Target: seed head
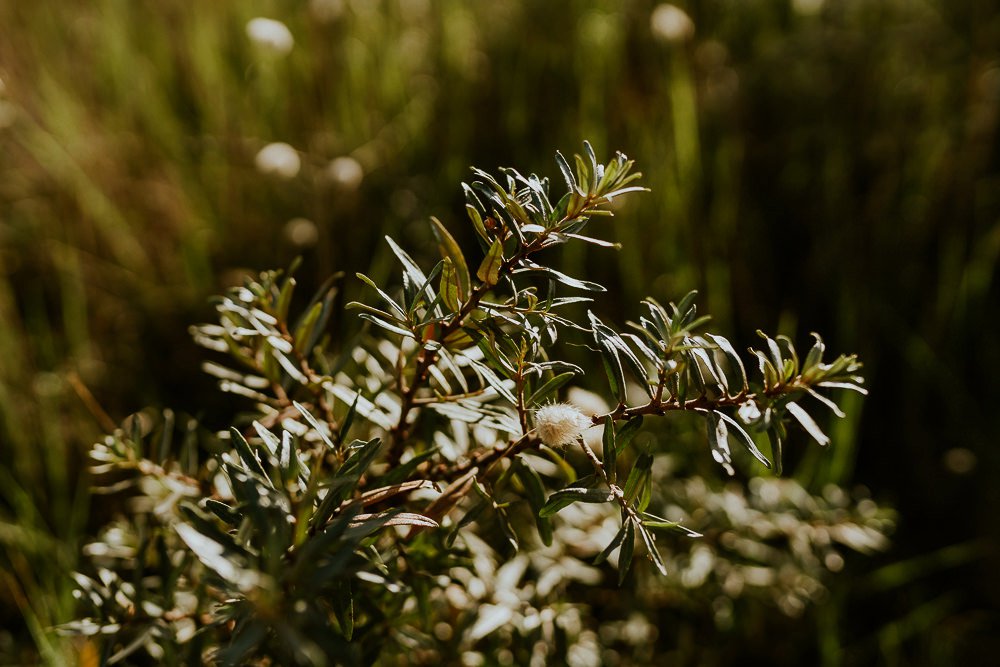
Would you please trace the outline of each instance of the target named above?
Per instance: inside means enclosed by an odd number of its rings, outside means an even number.
[[[539,408],[535,413],[536,432],[544,444],[552,447],[566,445],[575,442],[592,423],[577,407],[566,403],[553,403]]]

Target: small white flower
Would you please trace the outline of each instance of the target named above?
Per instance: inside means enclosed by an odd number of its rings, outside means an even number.
[[[661,41],[669,43],[680,43],[692,37],[695,31],[695,26],[691,18],[681,9],[673,5],[664,3],[657,6],[652,13],[650,19],[651,30],[655,38]]]
[[[287,143],[278,142],[268,144],[257,153],[255,160],[256,167],[262,173],[276,176],[285,179],[291,179],[297,175],[302,165],[297,151]]]
[[[553,403],[539,408],[535,413],[536,432],[544,444],[553,447],[571,444],[581,437],[584,431],[592,425],[592,421],[587,417],[575,406],[565,403]]]
[[[263,49],[277,55],[286,55],[291,51],[294,45],[294,39],[291,32],[284,23],[272,19],[257,17],[248,22],[246,26],[246,32],[251,41]]]

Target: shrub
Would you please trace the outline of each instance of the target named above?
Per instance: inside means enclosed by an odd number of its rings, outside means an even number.
[[[625,155],[600,164],[588,143],[573,164],[556,154],[566,193],[553,202],[548,180],[506,169],[500,180],[481,170],[463,189],[483,258],[471,262],[442,222],[430,219],[442,259],[428,272],[388,236],[386,240],[402,266],[401,289],[387,291],[360,273],[373,293],[372,304],[347,303],[366,324],[352,341],[331,341],[325,327],[337,304],[335,290],[326,286],[293,318],[294,270],[266,272],[217,300],[219,323],[192,328],[196,341],[231,363],[206,362],[222,390],[248,399],[254,408],[229,431],[215,434],[168,411],[155,419],[143,413],[93,447],[100,492],[124,495],[126,511],[85,548],[93,568],[75,576],[86,615],[62,630],[92,636],[87,645],[113,664],[139,654],[174,664],[309,664],[481,660],[486,653],[508,662],[599,664],[605,648],[616,643],[637,660],[649,652],[649,632],[594,631],[592,606],[578,590],[598,586],[614,565],[620,586],[643,556],[663,575],[672,561],[660,549],[706,533],[693,549],[676,546],[680,590],[713,589],[734,600],[754,589],[795,614],[822,588],[823,572],[843,566],[836,544],[864,552],[884,547],[888,518],[871,503],[855,506],[839,488],[818,499],[791,480],[757,479],[749,490],[711,491],[700,478],[676,479],[663,437],[636,437],[667,413],[686,413],[705,426],[712,457],[732,476],[744,452],[778,474],[790,424],[825,446],[829,440],[803,405],[813,399],[840,414],[823,389],[864,391],[854,355],[826,361],[820,336],[802,359],[788,338],[762,335],[763,349],[751,351],[758,371],[751,381],[739,354],[724,336],[706,331],[691,294],[665,307],[649,297],[629,333],[620,333],[589,311],[585,319],[572,314],[605,288],[540,263],[549,248],[566,243],[613,244],[582,234],[593,219],[609,216],[619,197],[642,189]],[[560,343],[586,346],[606,378],[610,405],[577,389],[566,402],[556,397],[587,370],[560,358]],[[732,607],[714,613],[720,626],[731,622]]]

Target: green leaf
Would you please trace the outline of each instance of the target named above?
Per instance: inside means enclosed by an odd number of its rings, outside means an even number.
[[[714,344],[718,346],[730,364],[732,371],[736,374],[736,378],[744,393],[748,391],[748,387],[746,370],[740,357],[731,343],[725,337],[711,334],[705,334]],[[733,383],[728,383],[731,388]]]
[[[381,441],[378,437],[366,442],[358,440],[350,444],[347,449],[350,454],[330,482],[325,496],[311,519],[314,528],[321,528],[346,499],[353,493],[360,479],[376,456],[381,446]]]
[[[665,576],[667,572],[665,565],[659,552],[655,544],[655,538],[646,527],[640,524],[638,530],[647,549],[648,556],[653,562],[660,574]]]
[[[527,273],[540,273],[549,278],[570,287],[588,291],[604,292],[607,288],[597,283],[573,278],[554,269],[535,264],[531,264],[526,261],[525,265],[513,272],[514,276]]]
[[[829,445],[830,441],[829,437],[824,433],[808,413],[800,406],[794,402],[788,402],[785,407],[800,424],[821,446],[825,446]]]
[[[280,439],[257,421],[253,420],[252,425],[257,433],[264,443],[270,456],[273,458],[277,458],[278,450],[280,446]]]
[[[469,271],[466,261],[458,244],[441,222],[436,217],[431,217],[432,229],[435,235],[442,258],[449,259],[455,271],[458,285],[458,299],[463,302],[468,298],[471,292],[471,284]]]
[[[391,321],[397,321],[397,318],[387,312],[364,303],[355,301],[351,301],[344,305],[345,310],[360,310],[381,318]]]
[[[619,403],[624,403],[627,399],[624,376],[620,361],[618,358],[616,348],[600,341],[599,348],[602,355],[602,360],[612,393],[616,396]]]
[[[634,552],[635,536],[635,525],[630,516],[625,521],[624,525],[625,529],[625,534],[621,546],[618,563],[619,573],[619,587],[623,583],[631,564]]]
[[[324,308],[324,302],[316,302],[309,310],[302,319],[293,334],[295,352],[303,353],[307,352],[309,343],[313,338],[316,327]]]
[[[624,341],[621,336],[601,322],[593,313],[588,311],[588,315],[596,339],[599,344],[603,342],[613,348],[619,360],[624,359],[623,366],[627,366],[641,385],[652,399],[653,394],[648,381],[648,373],[636,356]]]
[[[296,283],[295,279],[290,276],[283,282],[275,307],[275,316],[280,321],[285,321],[287,318],[292,296]]]
[[[594,558],[593,565],[599,565],[606,561],[609,556],[617,549],[621,546],[627,531],[625,523],[624,522],[612,540],[598,556]]]
[[[545,490],[540,475],[521,457],[515,457],[514,472],[524,487],[526,497],[535,517],[539,535],[543,543],[547,546],[551,545],[553,536],[550,518],[540,516],[539,512],[545,504]]]
[[[376,284],[373,280],[364,274],[359,272],[355,275],[377,292],[379,296],[397,315],[400,319],[405,320],[406,318],[406,314],[402,307],[392,298],[380,288]]]
[[[407,480],[412,473],[423,463],[431,458],[438,453],[439,449],[435,447],[415,455],[406,461],[387,471],[386,474],[378,478],[378,484],[381,486],[389,486],[397,484]]]
[[[614,495],[606,489],[587,488],[578,486],[563,489],[552,494],[546,503],[539,511],[539,516],[548,517],[557,513],[562,509],[576,502],[595,503],[605,503],[610,502],[614,499]]]
[[[776,341],[759,329],[756,333],[764,339],[770,352],[774,368],[780,373],[784,366],[784,360],[779,347]]]
[[[462,288],[460,284],[459,273],[450,259],[446,257],[444,263],[441,273],[441,277],[439,291],[442,301],[451,311],[456,312],[460,310],[464,301]]]
[[[460,531],[465,527],[477,521],[487,508],[492,506],[492,502],[487,498],[482,498],[470,508],[456,524],[454,529],[445,537],[445,546],[451,548]]]
[[[724,421],[735,431],[737,438],[752,455],[760,462],[768,468],[771,468],[771,463],[760,451],[750,436],[737,421],[720,411],[715,411],[716,416]]]
[[[391,249],[400,261],[403,266],[405,271],[414,285],[423,285],[427,280],[425,275],[413,259],[389,236],[384,236]]]
[[[772,456],[774,463],[774,471],[775,475],[780,477],[783,472],[783,443],[784,437],[782,433],[778,432],[779,427],[783,431],[779,422],[773,430],[768,431],[769,440],[771,444]]]
[[[555,159],[566,183],[567,189],[571,192],[575,192],[581,196],[585,196],[585,192],[579,186],[571,168],[563,155],[557,151]]]
[[[231,639],[227,645],[219,650],[216,658],[220,664],[227,667],[244,664],[244,657],[258,646],[270,633],[270,629],[266,623],[258,620],[250,620],[244,623],[238,624]]]
[[[270,480],[261,463],[246,440],[238,429],[231,427],[230,429],[231,439],[239,457],[247,469],[258,476],[263,481],[273,488],[273,485]]]
[[[441,259],[433,268],[424,281],[418,285],[414,285],[408,305],[407,317],[411,318],[421,304],[425,304],[429,314],[433,311],[435,316],[441,316],[440,312],[434,312],[437,303],[440,297],[433,290],[432,285],[442,270],[445,261]]]
[[[806,390],[808,394],[829,408],[837,417],[842,418],[846,417],[846,414],[841,410],[837,404],[827,397],[820,394],[811,388],[807,388]]]
[[[293,407],[298,411],[326,445],[332,450],[336,449],[333,443],[326,434],[326,430],[309,410],[304,406],[296,401],[292,401]]]
[[[353,637],[354,625],[354,616],[353,593],[351,582],[348,578],[335,583],[333,593],[330,598],[343,636],[346,640],[350,641]]]
[[[466,204],[466,212],[476,231],[481,241],[481,246],[488,247],[489,242],[489,236],[482,219],[482,217],[478,209],[473,204]]]
[[[642,512],[642,523],[645,527],[655,529],[663,529],[681,533],[692,538],[699,538],[704,536],[702,534],[685,527],[679,522],[674,522],[652,514],[647,512]]]
[[[338,442],[343,443],[347,436],[357,413],[359,401],[361,400],[360,391],[355,397],[340,427],[338,434]]]
[[[236,510],[230,506],[220,501],[210,498],[203,500],[204,508],[211,512],[225,523],[235,527],[242,519],[242,515]]]
[[[734,475],[735,471],[732,465],[732,455],[729,447],[727,422],[720,419],[720,413],[705,410],[709,443],[714,460],[722,466],[730,476]]]
[[[502,380],[494,373],[494,371],[484,364],[475,360],[470,359],[469,362],[482,376],[485,382],[499,394],[499,395],[513,404],[517,405],[517,400],[508,388],[504,384]]]
[[[803,368],[804,371],[812,368],[817,365],[822,361],[822,357],[825,350],[825,345],[820,336],[816,333],[811,333],[815,340],[815,341],[806,358]]]
[[[283,483],[294,477],[299,468],[297,456],[294,456],[295,447],[292,434],[287,430],[282,433],[281,442],[279,448],[278,461],[279,469],[282,474]],[[296,465],[293,469],[292,465],[293,461]]]
[[[500,238],[495,238],[489,250],[483,260],[477,271],[477,277],[489,286],[496,285],[499,279],[499,271],[503,263],[503,246]]]
[[[601,165],[598,161],[595,153],[589,141],[584,140],[583,144],[585,153],[590,163],[591,180],[590,189],[592,192],[596,190],[600,178],[603,174],[598,173],[603,170]]]
[[[416,335],[411,331],[395,324],[382,319],[366,312],[358,313],[359,318],[366,320],[392,333],[408,338],[417,339]]]
[[[236,551],[222,544],[200,532],[190,524],[181,521],[174,524],[174,529],[195,556],[207,567],[214,572],[224,580],[242,590],[253,586],[257,580],[256,573],[243,567],[239,564],[241,559]]]
[[[509,553],[516,553],[519,546],[519,542],[516,531],[514,529],[509,516],[505,508],[493,501],[493,509],[497,519],[497,522],[506,538],[508,543],[511,548]],[[542,517],[538,518],[542,520],[548,520]]]
[[[611,416],[607,415],[604,420],[604,428],[602,440],[603,450],[603,459],[602,461],[605,472],[608,476],[610,483],[615,484],[617,475],[617,456],[616,435],[614,426],[614,422]]]
[[[617,454],[619,454],[624,450],[641,428],[643,421],[643,416],[639,415],[632,418],[623,426],[618,431],[616,435],[616,442]]]
[[[868,393],[867,389],[857,384],[845,382],[824,381],[817,384],[816,386],[826,388],[834,388],[851,390],[863,395],[867,395]]]
[[[548,380],[532,393],[527,402],[527,406],[530,407],[538,404],[545,400],[549,395],[555,392],[576,375],[574,372],[567,372],[554,376]]]
[[[651,469],[653,461],[653,457],[648,453],[642,453],[638,458],[628,476],[624,490],[624,495],[627,502],[632,503],[639,495],[643,490],[647,483],[647,478],[651,476]]]
[[[395,509],[373,514],[357,514],[352,521],[352,526],[360,525],[372,522],[377,522],[380,530],[382,527],[403,526],[411,526],[431,528],[439,527],[438,522],[425,516],[415,513],[399,511]]]
[[[603,247],[617,249],[621,249],[622,245],[619,243],[602,240],[573,233],[565,233],[565,232],[560,235]]]

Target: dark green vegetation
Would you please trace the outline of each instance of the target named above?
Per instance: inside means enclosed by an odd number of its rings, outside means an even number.
[[[212,318],[208,297],[252,273],[305,256],[297,277],[306,297],[333,271],[364,271],[382,286],[396,285],[394,258],[381,237],[387,232],[423,261],[438,257],[425,216],[441,216],[465,249],[476,247],[471,230],[461,236],[462,194],[456,187],[472,164],[550,174],[552,148],[571,151],[587,136],[602,154],[620,147],[638,161],[653,192],[627,201],[607,236],[623,243],[622,251],[566,247],[559,268],[616,287],[595,310],[606,323],[636,318],[633,305],[648,294],[666,303],[692,289],[738,349],[759,345],[754,329],[781,330],[798,342],[821,330],[830,348],[860,354],[871,394],[863,403],[842,398],[847,419],[831,423],[832,449],[807,448],[803,432],[786,450],[786,472],[817,494],[829,483],[864,484],[900,512],[892,550],[876,559],[847,559],[848,576],[830,578],[824,601],[792,619],[764,600],[739,602],[730,625],[719,624],[714,592],[689,597],[683,607],[628,605],[614,586],[593,593],[612,629],[628,608],[640,608],[661,632],[645,646],[703,664],[755,657],[785,664],[847,660],[945,664],[974,659],[996,639],[997,555],[986,548],[997,533],[997,456],[990,414],[1000,350],[995,344],[1000,201],[996,128],[1000,89],[1000,25],[989,2],[827,1],[816,15],[802,10],[816,2],[704,3],[688,6],[696,34],[673,44],[653,38],[650,3],[308,3],[106,2],[57,11],[38,3],[1,4],[0,77],[0,352],[1,626],[0,652],[19,662],[35,650],[64,651],[43,637],[43,628],[73,617],[69,571],[77,566],[82,537],[113,517],[122,500],[88,499],[84,457],[90,445],[125,416],[150,404],[208,417],[208,429],[225,428],[246,403],[218,398],[213,379],[197,371],[206,356],[189,341],[187,326]],[[296,44],[286,57],[252,46],[244,26],[258,14],[285,20]],[[288,181],[255,169],[257,151],[277,140],[298,148],[302,169]],[[718,487],[720,475],[695,438],[680,449],[679,476],[699,474]],[[709,506],[705,490],[678,482],[670,492]],[[329,323],[335,341],[358,328],[353,315]],[[355,300],[368,288],[344,279],[337,299]],[[764,489],[757,484],[745,491],[748,504]]]
[[[667,308],[647,298],[632,333],[618,333],[592,313],[574,323],[572,312],[606,289],[539,263],[564,244],[614,245],[593,236],[622,196],[641,190],[630,160],[619,153],[605,165],[587,142],[572,162],[556,154],[565,189],[508,168],[500,179],[478,169],[462,190],[480,251],[469,256],[440,221],[430,218],[441,259],[427,272],[389,236],[386,240],[401,266],[401,289],[380,287],[361,272],[373,298],[345,306],[368,325],[342,347],[324,333],[336,306],[333,289],[323,289],[301,313],[293,313],[295,277],[267,272],[215,300],[218,321],[191,330],[198,345],[228,358],[204,366],[223,390],[255,403],[228,432],[198,440],[195,424],[186,420],[179,448],[173,412],[154,422],[135,419],[91,450],[96,492],[126,499],[127,513],[106,525],[84,551],[90,557],[76,576],[82,616],[58,631],[83,636],[109,665],[145,655],[172,664],[351,664],[490,660],[520,664],[593,664],[643,661],[678,641],[667,632],[649,637],[649,619],[624,616],[625,632],[598,643],[598,631],[626,612],[599,607],[593,594],[609,572],[592,567],[613,561],[619,586],[625,583],[638,546],[660,575],[668,575],[664,548],[677,572],[631,592],[643,609],[674,608],[690,593],[712,596],[716,625],[726,627],[744,613],[733,605],[764,595],[793,617],[824,593],[823,581],[844,566],[843,548],[869,554],[886,548],[892,517],[868,499],[855,504],[835,485],[814,497],[794,481],[757,480],[758,497],[748,503],[732,490],[685,498],[682,488],[706,484],[700,476],[680,480],[671,472],[690,433],[665,430],[680,414],[707,436],[712,457],[732,476],[750,460],[780,472],[790,424],[825,446],[830,442],[804,405],[841,410],[824,394],[841,389],[866,394],[854,355],[825,360],[820,337],[801,359],[788,338],[765,336],[751,374],[727,338],[707,332],[708,317],[698,315],[694,292]],[[583,381],[586,367],[604,367],[609,404],[588,409],[553,401],[562,386]],[[567,343],[595,354],[580,367],[561,358]],[[698,539],[689,552],[675,540],[656,543],[663,530]]]

